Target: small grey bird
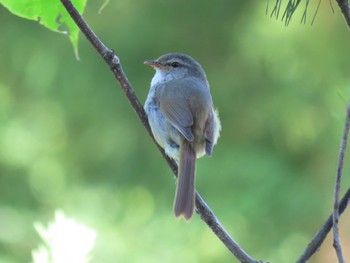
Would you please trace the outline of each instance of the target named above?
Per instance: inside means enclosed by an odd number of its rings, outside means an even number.
[[[214,108],[208,82],[204,71],[201,65],[191,57],[187,55],[179,53],[170,53],[161,56],[155,60],[148,60],[143,63],[154,68],[156,72],[151,82],[150,90],[144,106],[154,136],[159,145],[164,149],[166,154],[177,162],[178,166],[178,172],[177,187],[174,204],[174,213],[176,217],[183,215],[186,220],[189,220],[193,215],[195,204],[195,166],[196,159],[206,154],[210,156],[219,137],[221,126],[217,111]]]

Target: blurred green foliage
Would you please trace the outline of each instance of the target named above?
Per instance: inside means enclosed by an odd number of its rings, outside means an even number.
[[[208,76],[215,104],[219,110],[223,127],[222,135],[212,157],[198,160],[197,188],[231,234],[252,256],[272,262],[291,262],[296,260],[331,211],[336,164],[346,105],[349,99],[349,55],[350,35],[339,10],[333,15],[327,1],[323,1],[313,26],[299,24],[297,16],[288,27],[265,14],[266,2],[248,1],[132,1],[110,1],[100,16],[97,12],[104,2],[92,1],[87,5],[84,17],[102,40],[119,55],[124,68],[140,99],[145,100],[153,72],[141,62],[168,52],[182,52],[190,54],[201,62]],[[69,42],[64,36],[50,32],[34,22],[21,19],[0,7],[0,222],[0,263],[28,263],[39,239],[33,227],[35,221],[51,221],[56,208],[60,208],[68,215],[96,229],[97,237],[92,262],[232,262],[232,256],[196,215],[189,225],[174,218],[172,212],[174,181],[172,174],[148,136],[106,65],[85,39],[80,40],[80,61],[76,60]],[[333,262],[336,256],[329,243],[310,262]],[[344,190],[350,183],[347,159],[343,182]],[[349,230],[349,226],[342,220],[341,228]],[[348,244],[350,240],[345,234],[343,244]]]

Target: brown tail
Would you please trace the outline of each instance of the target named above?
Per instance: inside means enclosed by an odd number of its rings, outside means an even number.
[[[180,157],[178,175],[176,193],[174,204],[174,213],[176,217],[183,215],[186,220],[189,220],[192,216],[194,211],[195,201],[195,170],[196,154],[189,142],[185,140],[180,147]]]

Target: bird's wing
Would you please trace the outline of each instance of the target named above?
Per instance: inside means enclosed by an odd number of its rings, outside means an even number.
[[[193,116],[190,107],[188,103],[188,93],[185,91],[188,90],[186,86],[194,84],[184,81],[171,81],[163,85],[159,90],[158,97],[160,106],[160,110],[176,129],[189,141],[193,141],[194,137],[191,128],[193,124]]]

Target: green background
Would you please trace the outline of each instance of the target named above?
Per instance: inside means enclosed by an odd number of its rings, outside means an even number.
[[[197,188],[230,233],[253,257],[274,262],[294,262],[331,211],[338,151],[349,93],[349,59],[350,33],[336,4],[334,15],[328,1],[322,1],[314,26],[309,26],[317,3],[310,6],[306,25],[300,23],[302,6],[288,27],[265,14],[266,1],[164,1],[160,0],[138,1],[111,1],[101,14],[97,13],[103,1],[89,1],[84,17],[106,45],[115,50],[140,100],[144,102],[154,72],[142,62],[168,52],[181,52],[190,54],[202,64],[209,80],[214,102],[220,113],[223,128],[221,137],[212,157],[199,159],[197,169]],[[47,30],[35,22],[18,18],[0,6],[0,263],[31,262],[31,251],[41,242],[32,223],[52,221],[55,209],[60,208],[69,216],[95,229],[98,233],[91,262],[192,262],[237,262],[206,225],[195,215],[189,224],[174,218],[172,208],[175,185],[172,173],[153,144],[108,68],[86,40],[81,36],[79,51],[81,60],[77,61],[67,37]],[[330,238],[310,262],[336,262],[335,253]],[[349,259],[350,211],[341,220],[342,241]],[[346,158],[342,193],[350,183]]]

